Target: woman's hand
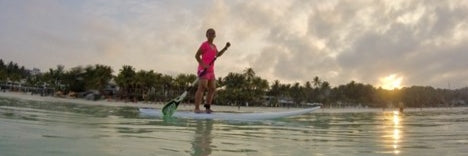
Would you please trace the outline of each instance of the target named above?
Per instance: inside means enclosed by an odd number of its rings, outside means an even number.
[[[202,62],[199,64],[205,69],[209,68],[209,65],[206,64]]]

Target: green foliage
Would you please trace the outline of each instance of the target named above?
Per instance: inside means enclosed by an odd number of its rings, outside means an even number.
[[[260,106],[279,106],[281,101],[293,101],[289,106],[301,106],[308,103],[320,102],[326,106],[357,106],[382,107],[394,107],[403,105],[405,107],[435,107],[464,104],[468,102],[468,87],[454,90],[441,89],[425,86],[415,86],[391,90],[376,88],[371,85],[359,83],[352,81],[346,84],[333,87],[327,82],[315,76],[311,81],[307,81],[303,84],[296,82],[292,84],[284,84],[275,79],[270,86],[268,81],[258,76],[252,68],[247,68],[241,73],[230,72],[227,76],[218,78],[217,83],[218,90],[215,99],[216,104],[225,105],[242,105],[246,104]],[[132,66],[124,65],[114,77],[111,66],[100,65],[88,66],[84,68],[80,66],[65,70],[65,66],[59,65],[54,69],[50,68],[47,72],[31,75],[29,71],[13,62],[5,63],[0,58],[0,82],[6,82],[25,83],[26,86],[41,87],[45,85],[58,91],[72,92],[81,92],[91,90],[102,91],[113,78],[120,89],[118,94],[120,98],[151,101],[167,101],[177,96],[187,89],[196,78],[196,74],[179,74],[175,76],[165,75],[152,70],[148,71],[142,70],[136,72]],[[193,101],[194,90],[192,90],[187,98],[189,102]]]
[[[86,89],[91,90],[89,89],[98,90],[103,90],[111,79],[113,78],[112,73],[113,71],[110,66],[108,66],[96,64],[95,66],[89,66],[84,69],[84,74],[82,75],[85,83]]]
[[[263,98],[266,94],[269,87],[268,81],[257,76],[256,75],[252,68],[248,68],[242,73],[230,73],[222,79],[220,79],[221,83],[221,88],[218,92],[218,98],[216,102],[229,105],[243,105],[247,103],[250,105],[263,105]]]
[[[7,64],[4,63],[2,59],[0,59],[0,81],[6,81],[19,82],[20,80],[25,79],[29,76],[29,72],[26,70],[24,66],[19,67],[17,63],[11,62],[10,62]]]
[[[63,83],[66,84],[67,84],[67,91],[80,92],[86,91],[87,90],[86,86],[86,82],[85,78],[87,74],[86,74],[84,69],[80,66],[72,68],[69,71],[65,72],[64,76],[63,77]]]

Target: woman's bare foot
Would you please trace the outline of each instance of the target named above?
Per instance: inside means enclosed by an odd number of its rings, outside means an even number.
[[[202,113],[204,112],[199,109],[195,109],[194,112],[195,113]]]

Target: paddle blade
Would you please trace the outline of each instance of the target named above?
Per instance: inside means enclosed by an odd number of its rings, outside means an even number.
[[[177,108],[179,103],[181,102],[179,101],[172,100],[164,106],[162,110],[163,114],[165,117],[169,117],[173,115]]]

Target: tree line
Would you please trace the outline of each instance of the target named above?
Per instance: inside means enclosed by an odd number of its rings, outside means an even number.
[[[300,107],[314,103],[321,103],[325,107],[354,107],[358,106],[367,107],[441,107],[465,105],[468,101],[468,87],[457,89],[441,89],[428,86],[417,86],[405,87],[400,89],[388,90],[353,81],[333,87],[328,82],[317,77],[302,84],[298,82],[290,84],[281,82],[277,80],[270,82],[258,76],[252,68],[248,68],[239,73],[231,72],[226,76],[217,78],[218,89],[214,103],[221,105],[279,106]],[[67,70],[61,65],[42,73],[33,73],[13,62],[5,63],[0,58],[0,82],[17,82],[25,86],[41,88],[48,87],[65,94],[82,92],[94,90],[111,97],[122,100],[157,102],[167,101],[179,95],[188,88],[190,93],[187,98],[189,103],[193,103],[195,88],[189,84],[196,79],[196,74],[180,74],[173,76],[152,71],[141,70],[137,71],[131,65],[125,65],[113,76],[114,70],[109,66],[97,64],[84,67],[80,66],[74,67]],[[117,92],[109,92],[109,83],[114,84],[119,88]]]

